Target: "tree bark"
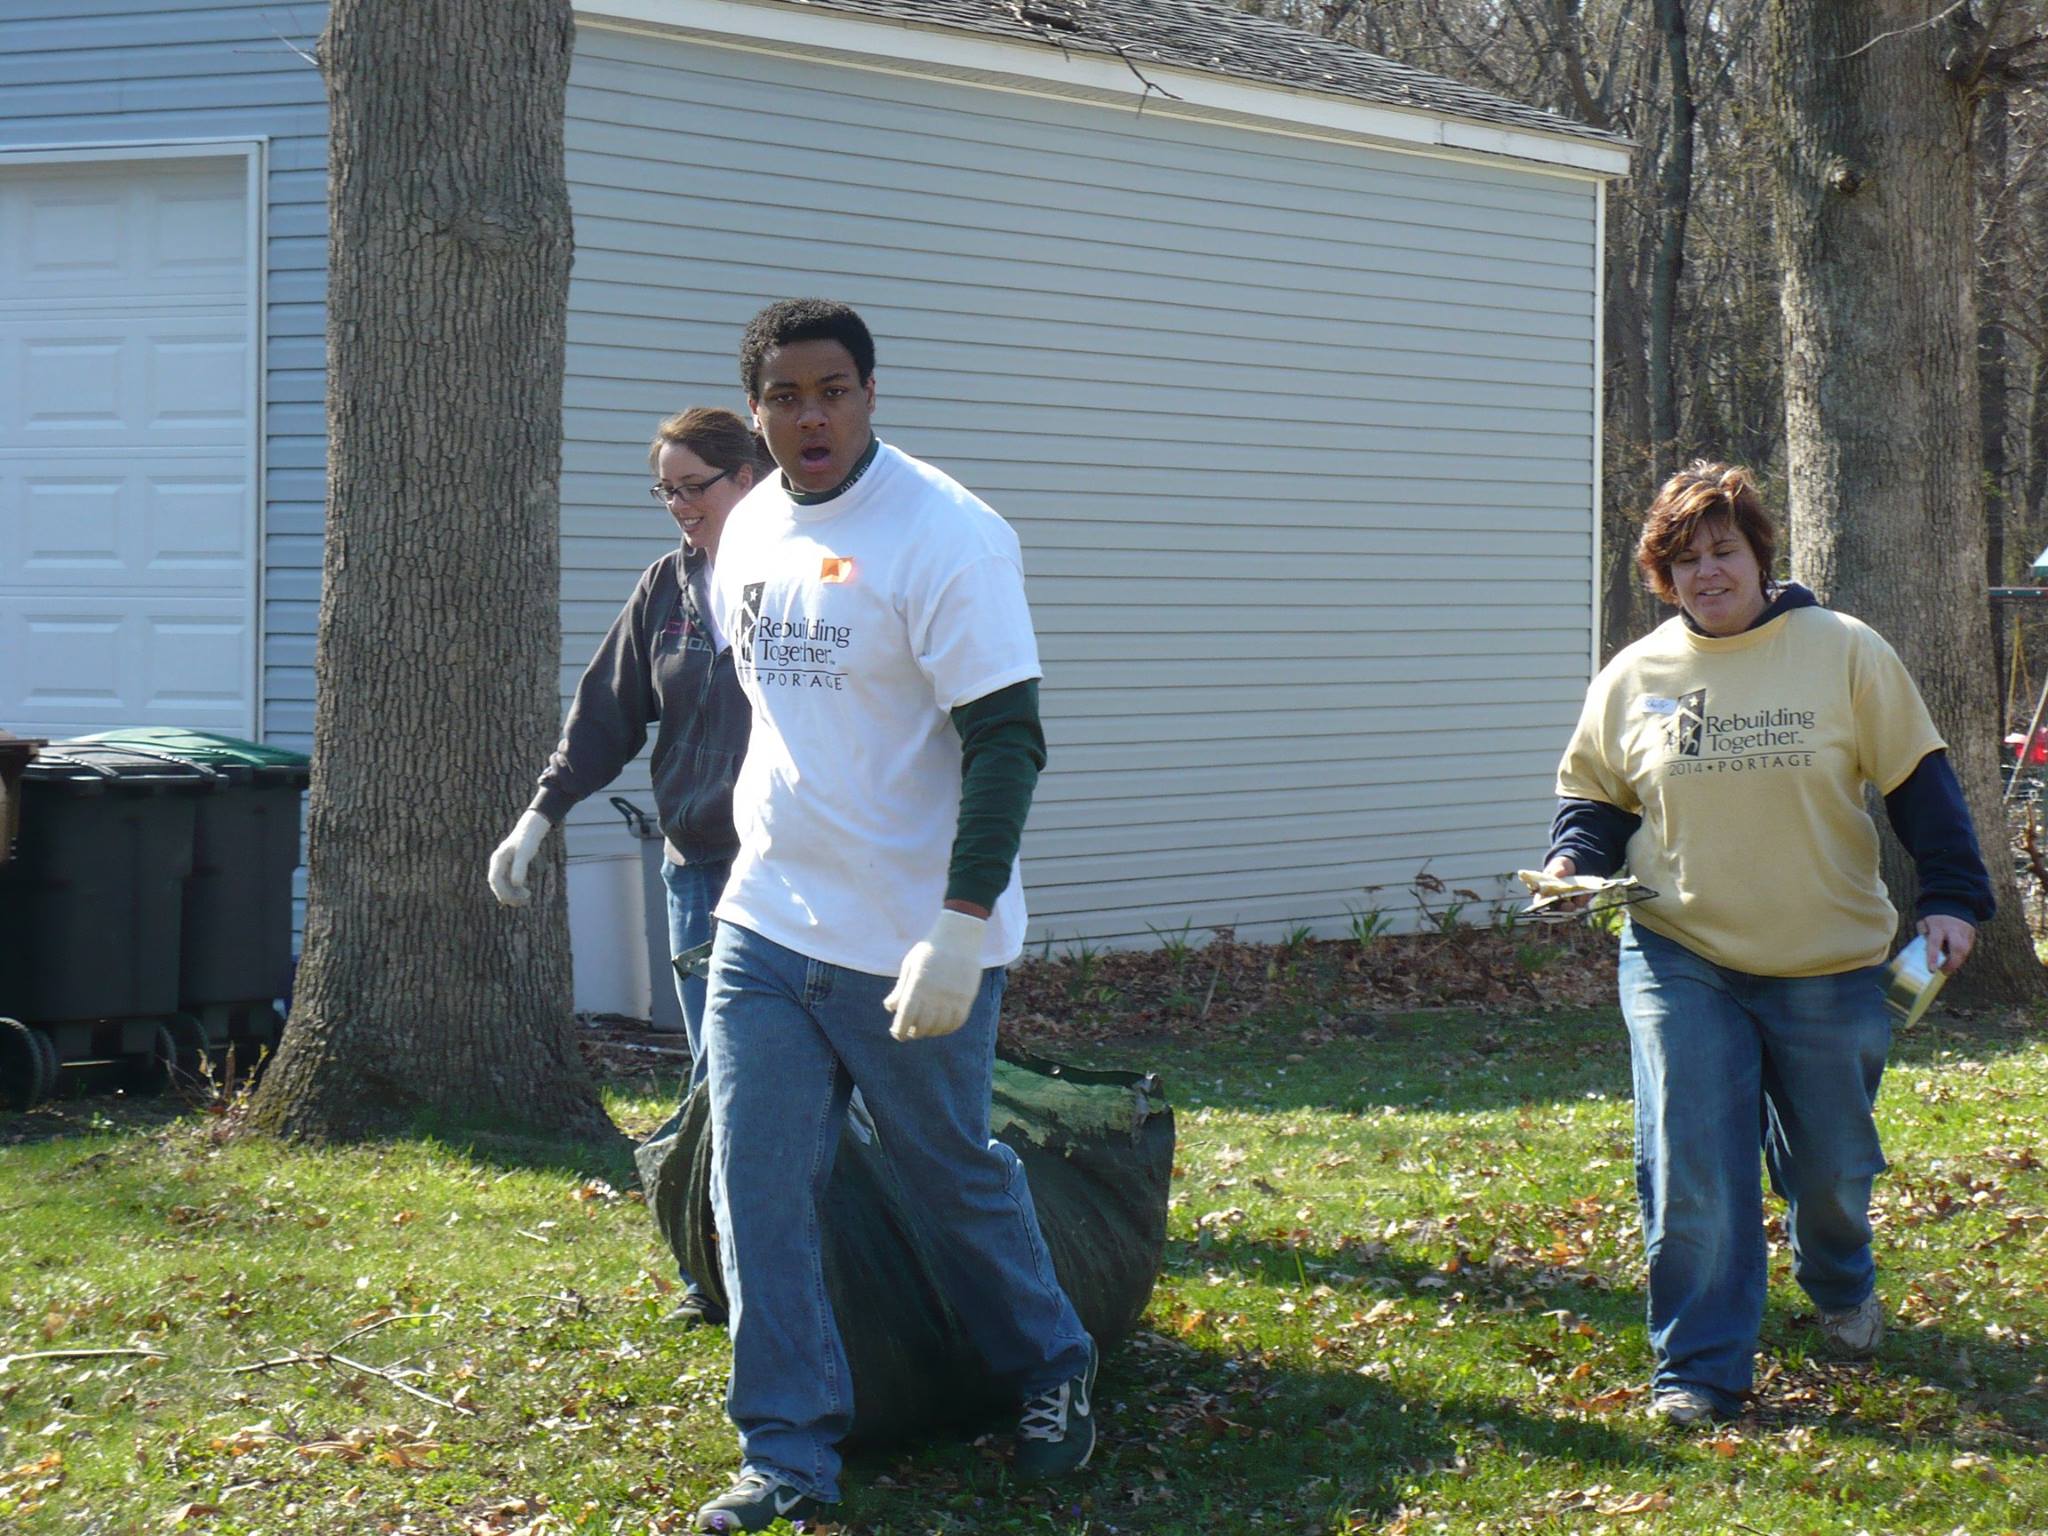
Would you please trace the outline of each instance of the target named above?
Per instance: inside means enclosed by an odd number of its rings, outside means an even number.
[[[1687,222],[1693,185],[1696,108],[1693,91],[1684,0],[1655,0],[1655,19],[1664,58],[1669,104],[1667,125],[1656,177],[1656,228],[1649,307],[1649,399],[1652,452],[1662,474],[1678,468],[1673,461],[1678,433],[1678,372],[1673,352]]]
[[[1609,260],[1604,307],[1608,380],[1602,484],[1596,491],[1603,497],[1602,547],[1599,553],[1599,576],[1602,586],[1600,653],[1602,663],[1643,633],[1648,599],[1632,559],[1654,465],[1647,457],[1648,411],[1642,312],[1635,284],[1633,263],[1625,267],[1621,256],[1635,256],[1622,230],[1640,228],[1639,221],[1619,217],[1623,210],[1617,197],[1610,220]]]
[[[526,1133],[601,1136],[610,1129],[574,1039],[563,877],[557,852],[538,860],[530,908],[498,908],[482,878],[488,855],[553,742],[559,707],[559,485],[566,302],[572,239],[562,140],[573,31],[570,0],[335,0],[320,50],[332,112],[328,324],[329,493],[320,621],[305,943],[286,1040],[253,1101],[258,1127],[299,1138],[350,1138],[426,1122],[504,1123]]]
[[[1986,585],[2005,584],[2005,534],[2011,502],[2008,439],[2010,354],[2003,312],[2009,299],[1990,262],[1980,260],[1976,268],[1979,315],[1978,361],[1986,504]],[[1987,216],[2007,181],[2008,126],[2006,98],[1995,92],[1978,104],[1976,146],[1982,174],[1973,177],[1973,190],[1978,194],[1975,224],[1980,239],[1995,246],[1999,238]],[[2008,662],[2005,634],[1995,615],[1991,630],[1990,672],[2002,698]]]
[[[1966,791],[2000,906],[1952,994],[1964,1001],[2014,1003],[2039,998],[2043,973],[2027,935],[2000,805],[1996,709],[1991,677],[1981,439],[1977,387],[1968,95],[1942,73],[1943,34],[1923,0],[1772,0],[1767,35],[1775,135],[1774,198],[1782,293],[1791,537],[1795,573],[1831,605],[1869,621],[1894,645],[1919,683]],[[1883,874],[1909,926],[1915,887],[1910,865],[1887,832]]]

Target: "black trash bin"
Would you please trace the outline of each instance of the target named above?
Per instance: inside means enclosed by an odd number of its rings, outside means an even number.
[[[0,1014],[0,1108],[28,1108],[55,1089],[56,1076],[55,1050],[47,1035],[29,1028],[18,1020]],[[21,773],[44,742],[40,739],[22,738],[0,729],[0,865],[10,860],[19,822]],[[0,948],[26,943],[26,937],[0,927]]]
[[[178,1004],[181,1010],[200,1021],[209,1048],[247,1047],[242,1069],[252,1068],[261,1052],[275,1047],[283,1025],[273,1003],[287,989],[292,963],[292,881],[300,859],[301,796],[310,779],[310,760],[302,754],[212,733],[162,728],[107,732],[91,738],[95,743],[150,755],[215,774],[219,787],[196,804],[191,868],[184,887]]]
[[[44,742],[40,739],[22,738],[0,729],[0,864],[9,860],[18,826],[20,797],[18,786],[22,772]]]
[[[22,771],[20,826],[13,859],[0,867],[0,929],[10,940],[0,947],[0,1011],[40,1031],[67,1065],[126,1062],[139,1085],[159,1086],[167,1074],[198,1069],[197,1026],[177,1016],[184,887],[192,862],[197,807],[221,782],[209,769],[92,742],[47,745]]]

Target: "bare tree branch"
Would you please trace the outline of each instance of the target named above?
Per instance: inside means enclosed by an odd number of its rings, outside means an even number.
[[[169,1358],[164,1352],[155,1349],[130,1347],[126,1348],[88,1348],[39,1351],[0,1356],[0,1375],[4,1375],[16,1363],[50,1360],[75,1360],[99,1358],[133,1357],[156,1359]]]
[[[1969,0],[1957,0],[1942,11],[1908,27],[1894,29],[1871,38],[1858,47],[1835,57],[1837,62],[1857,57],[1875,48],[1878,44],[1895,38],[1930,29],[1946,22],[1957,13],[1968,11]]]
[[[260,1373],[292,1365],[323,1366],[335,1365],[377,1378],[400,1391],[441,1408],[471,1416],[476,1411],[458,1402],[438,1397],[408,1383],[396,1367],[375,1367],[338,1353],[340,1346],[385,1326],[404,1321],[447,1318],[448,1314],[436,1310],[428,1313],[400,1314],[378,1319],[351,1330],[329,1347],[296,1350],[284,1355],[232,1367],[219,1368],[219,1373],[234,1375]]]

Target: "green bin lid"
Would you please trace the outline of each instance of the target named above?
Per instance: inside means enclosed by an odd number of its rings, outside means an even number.
[[[210,767],[240,766],[254,768],[276,767],[309,768],[311,759],[304,754],[221,734],[174,727],[139,727],[109,731],[77,739],[142,748]]]

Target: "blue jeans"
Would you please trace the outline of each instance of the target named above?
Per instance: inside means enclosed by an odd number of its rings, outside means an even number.
[[[965,1027],[951,1036],[902,1043],[890,1037],[882,1002],[895,980],[814,961],[729,921],[718,925],[705,1030],[711,1089],[714,1207],[731,1316],[733,1362],[726,1406],[740,1434],[744,1469],[768,1473],[818,1498],[838,1498],[839,1442],[851,1425],[854,1405],[848,1362],[826,1290],[819,1211],[856,1082],[911,1208],[922,1213],[927,1248],[948,1298],[992,1372],[1026,1398],[1083,1372],[1091,1345],[1055,1274],[1016,1154],[989,1135],[994,1046],[1005,973],[989,968]]]
[[[668,936],[671,957],[707,943],[712,936],[712,913],[728,879],[732,860],[681,864],[665,857],[662,868],[667,900]],[[702,1035],[707,983],[702,976],[677,976],[671,968],[670,977],[676,987],[693,1064],[687,1091],[692,1090],[705,1079]]]
[[[680,865],[665,857],[662,867],[666,894],[669,952],[672,957],[708,942],[712,933],[712,913],[729,876],[731,860]],[[706,1061],[703,1043],[706,983],[702,976],[679,976],[671,969],[670,976],[676,986],[692,1061],[689,1079],[683,1090],[685,1098],[706,1079]],[[678,1266],[686,1295],[701,1293],[701,1286]],[[654,985],[662,985],[661,978],[654,978]]]
[[[1758,1148],[1776,1191],[1786,1201],[1794,1279],[1820,1308],[1837,1311],[1859,1305],[1875,1287],[1868,1210],[1873,1178],[1886,1167],[1872,1113],[1892,1032],[1878,966],[1812,978],[1772,978],[1726,969],[1632,922],[1620,942],[1619,991],[1632,1049],[1638,1194],[1648,1267],[1649,1333],[1656,1360],[1653,1388],[1690,1387],[1732,1411],[1751,1386],[1767,1280]]]

